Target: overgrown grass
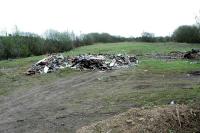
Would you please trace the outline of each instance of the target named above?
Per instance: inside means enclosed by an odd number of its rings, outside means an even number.
[[[64,106],[67,110],[64,111],[70,112],[70,119],[75,119],[84,114],[84,121],[90,122],[99,120],[117,113],[123,112],[132,107],[143,106],[164,105],[168,104],[173,100],[180,104],[195,104],[200,102],[200,89],[199,76],[187,76],[188,72],[200,69],[200,61],[180,60],[164,60],[145,57],[142,55],[149,54],[154,54],[158,53],[163,54],[173,51],[185,51],[190,50],[193,48],[200,48],[200,44],[160,43],[110,43],[108,44],[97,44],[88,46],[80,47],[64,54],[70,56],[89,53],[123,53],[139,55],[139,65],[135,68],[105,72],[106,73],[95,73],[89,76],[78,78],[76,83],[68,79],[74,76],[81,75],[85,72],[68,69],[64,69],[51,73],[38,75],[26,76],[24,73],[30,66],[46,56],[37,56],[26,58],[0,61],[0,97],[9,95],[15,91],[24,91],[38,87],[41,88],[41,96],[43,96],[43,91],[45,91],[44,96],[49,96],[52,98],[51,93],[45,94],[47,88],[48,90],[51,84],[55,83],[55,90],[58,94],[62,93],[61,98],[59,97],[55,103],[59,103],[58,107]],[[50,98],[50,102],[44,102],[48,108],[53,100]],[[60,80],[61,82],[61,86],[59,86]],[[46,110],[48,112],[51,107]],[[77,117],[73,118],[72,117],[77,115]],[[78,86],[73,85],[77,83]]]
[[[15,66],[15,68],[18,67],[23,67],[29,65],[30,65],[45,57],[44,55],[42,56],[35,56],[24,58],[14,59],[4,60],[0,61],[0,69],[14,68]]]
[[[152,72],[155,73],[186,73],[190,71],[199,70],[200,66],[200,61],[193,61],[195,62],[188,60],[174,60],[170,61],[154,59],[148,59],[146,60],[142,60],[139,66],[139,69],[147,70]]]
[[[198,87],[195,88],[187,89],[173,88],[169,89],[171,88],[166,89],[151,91],[146,90],[140,91],[134,91],[127,93],[116,94],[115,96],[111,96],[107,97],[103,100],[109,104],[107,105],[110,106],[116,103],[120,104],[127,103],[133,103],[139,105],[145,106],[154,105],[163,105],[170,104],[171,101],[175,101],[178,104],[198,104],[200,99],[200,88]],[[108,103],[112,103],[113,104],[110,104]]]
[[[155,53],[168,53],[168,52],[177,50],[182,51],[187,51],[192,49],[190,48],[200,48],[200,45],[198,44],[177,43],[145,43],[137,42],[133,43],[129,42],[124,42],[126,43],[112,43],[98,44],[86,46],[80,47],[76,49],[70,51],[64,54],[69,55],[76,55],[88,53],[125,53],[141,55]]]
[[[129,42],[124,42],[126,43],[104,43],[86,46],[80,47],[70,51],[63,54],[71,56],[75,55],[91,53],[97,54],[100,53],[124,53],[140,55],[148,54],[163,53],[168,53],[171,51],[177,51],[175,50],[182,51],[187,51],[192,49],[193,48],[200,48],[200,44],[196,44],[178,43],[143,43],[137,42],[133,43]],[[19,67],[30,65],[45,57],[45,55],[41,56],[35,56],[26,58],[14,59],[8,60],[4,60],[0,61],[0,69],[4,68]]]
[[[24,72],[33,64],[39,60],[45,57],[45,55],[42,56],[36,56],[25,58],[8,60],[4,60],[0,61],[0,94],[4,94],[9,90],[20,88],[27,88],[27,86],[38,85],[52,81],[66,76],[75,71],[68,69],[62,70],[55,73],[45,75],[25,76]],[[88,46],[80,47],[68,52],[64,53],[66,55],[76,55],[90,53],[124,53],[140,55],[160,53],[167,53],[174,50],[185,51],[190,50],[193,48],[200,48],[199,44],[174,43],[133,43],[128,42],[124,43],[113,43],[97,44]],[[199,69],[200,65],[199,63],[191,64],[190,61],[182,60],[170,61],[166,61],[155,59],[143,58],[143,55],[140,59],[140,63],[137,69],[139,71],[147,70],[153,73],[159,73],[164,72],[166,73],[183,72],[187,73],[188,71],[197,70]]]

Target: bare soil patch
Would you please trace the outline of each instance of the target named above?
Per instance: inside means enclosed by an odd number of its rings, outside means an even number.
[[[80,72],[80,74],[69,77],[63,77],[49,83],[48,84],[38,85],[25,89],[17,89],[8,95],[0,97],[0,132],[11,133],[13,132],[18,133],[26,133],[36,132],[41,133],[46,132],[51,133],[60,132],[58,133],[74,132],[79,128],[85,125],[108,118],[134,107],[143,106],[137,104],[137,99],[133,99],[136,95],[141,103],[146,99],[153,102],[160,99],[159,98],[147,99],[146,95],[151,96],[152,93],[156,93],[163,90],[163,88],[171,88],[175,87],[182,88],[186,86],[191,88],[194,85],[199,83],[200,79],[192,76],[182,75],[170,75],[154,74],[143,72],[137,73],[137,71],[130,69],[126,69],[124,70],[119,70],[108,72]],[[168,98],[161,103],[168,103],[176,97]],[[183,80],[185,84],[183,86]]]
[[[127,133],[138,133],[143,132],[147,133],[150,132],[154,133],[167,132],[188,133],[195,132],[195,133],[200,131],[200,109],[198,108],[193,108],[183,105],[171,105],[167,106],[160,107],[146,108],[135,108],[131,109],[124,113],[115,116],[106,120],[105,120],[92,124],[89,126],[82,127],[81,129],[77,130],[77,133],[122,133],[120,132]]]

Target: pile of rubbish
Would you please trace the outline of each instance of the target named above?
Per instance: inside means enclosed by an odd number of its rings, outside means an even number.
[[[108,70],[116,69],[120,68],[133,66],[136,64],[138,64],[138,59],[134,56],[124,55],[120,54],[116,55],[105,54],[91,55],[92,54],[86,55],[81,55],[73,57],[64,57],[63,55],[59,54],[52,54],[54,55],[49,55],[48,57],[41,60],[36,63],[30,68],[27,70],[26,74],[28,75],[32,75],[38,73],[42,74],[45,73],[49,73],[58,70],[58,69],[69,68],[81,70],[103,70],[101,71]]]
[[[200,59],[200,50],[198,49],[192,49],[192,50],[185,53],[183,57],[186,59]]]
[[[183,52],[177,51],[173,51],[169,53],[169,55],[176,58],[185,59],[200,59],[200,50],[198,49],[192,49],[191,51]]]

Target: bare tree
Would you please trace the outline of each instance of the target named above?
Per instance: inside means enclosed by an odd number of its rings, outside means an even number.
[[[195,18],[197,26],[200,28],[200,10],[199,13]]]
[[[20,31],[17,25],[14,25],[13,30],[13,35],[18,36],[20,35]]]
[[[7,34],[7,29],[5,28],[0,31],[0,36],[7,36],[8,32]]]

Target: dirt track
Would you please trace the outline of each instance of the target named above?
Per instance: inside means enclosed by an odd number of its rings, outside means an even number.
[[[80,119],[85,115],[78,112],[72,107],[66,106],[68,102],[72,102],[75,98],[79,98],[75,95],[81,91],[81,86],[87,87],[92,81],[96,79],[96,77],[102,73],[93,73],[89,72],[82,75],[76,76],[72,78],[62,79],[54,82],[48,85],[41,86],[37,86],[24,91],[16,92],[9,96],[1,99],[0,110],[0,132],[20,132],[18,133],[25,132],[43,132],[41,131],[55,132],[70,131],[75,125],[80,126],[79,123]],[[85,104],[80,107],[84,110]],[[87,107],[93,105],[87,105]],[[66,127],[67,124],[67,129]]]
[[[101,120],[114,115],[119,112],[118,108],[123,109],[127,109],[136,106],[135,103],[115,104],[116,110],[112,108],[112,111],[102,111],[105,104],[101,97],[109,95],[112,95],[116,92],[121,91],[122,86],[133,89],[141,87],[141,89],[146,88],[160,88],[171,85],[170,81],[166,80],[162,80],[165,84],[160,83],[155,84],[157,79],[161,77],[160,76],[150,79],[150,76],[144,77],[137,77],[134,75],[129,74],[124,76],[119,70],[114,72],[105,73],[97,72],[85,72],[80,75],[76,75],[72,77],[68,77],[60,79],[51,83],[47,85],[37,86],[33,86],[32,88],[15,90],[16,91],[5,97],[0,97],[0,132],[5,133],[10,133],[37,132],[41,133],[46,132],[51,133],[60,132],[58,133],[67,132],[73,132],[77,129],[92,122]],[[191,78],[184,77],[183,79],[191,83],[189,84],[185,81],[185,86],[189,86],[195,83],[193,82],[199,83],[199,79],[189,77]],[[105,75],[108,76],[109,74],[111,81],[103,83],[98,79]],[[179,84],[176,80],[176,85],[184,86],[183,82]],[[124,79],[116,79],[120,74]],[[168,79],[171,80],[177,77],[173,77]]]

